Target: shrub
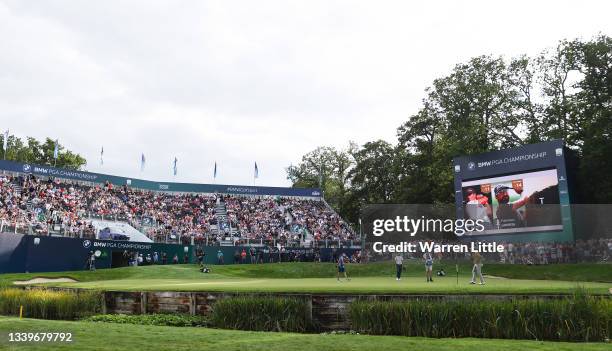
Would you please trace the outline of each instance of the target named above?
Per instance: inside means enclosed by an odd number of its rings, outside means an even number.
[[[104,315],[97,315],[88,317],[84,319],[85,321],[96,322],[102,322],[126,324],[150,325],[163,326],[192,327],[207,326],[207,320],[202,316],[194,316],[182,314],[152,314],[136,315],[114,314],[106,314]]]
[[[5,288],[0,290],[0,314],[5,315],[19,315],[20,311],[20,306],[23,306],[23,313],[24,317],[47,319],[52,319],[71,320],[94,314],[101,310],[101,297],[99,293],[90,291],[61,291],[42,289],[35,289],[27,290],[15,288]]]
[[[602,341],[609,339],[612,328],[612,301],[608,298],[592,297],[580,291],[569,298],[544,300],[540,299],[532,300],[492,301],[487,300],[433,301],[423,300],[375,302],[361,301],[353,302],[350,307],[350,315],[352,326],[357,331],[373,334],[436,337],[469,337],[566,341]]]
[[[212,326],[220,328],[245,330],[264,331],[304,332],[312,330],[314,327],[312,322],[310,309],[306,300],[295,298],[281,298],[269,296],[258,297],[250,296],[238,296],[220,300],[214,304],[210,320]]]

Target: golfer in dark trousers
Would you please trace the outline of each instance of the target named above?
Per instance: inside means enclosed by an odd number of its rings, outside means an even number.
[[[399,254],[395,257],[396,269],[396,279],[398,282],[401,278],[401,276],[403,265],[403,256],[400,254]]]

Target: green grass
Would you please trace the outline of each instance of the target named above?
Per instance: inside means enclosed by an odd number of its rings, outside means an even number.
[[[211,266],[212,274],[201,274],[195,265],[178,265],[131,267],[99,270],[95,272],[83,271],[71,272],[19,274],[0,274],[0,285],[34,277],[72,277],[78,283],[56,283],[52,285],[80,288],[135,291],[144,290],[205,291],[265,292],[328,293],[522,293],[533,294],[568,293],[578,285],[585,287],[593,294],[607,294],[612,285],[612,266],[604,264],[591,264],[532,266],[491,264],[484,267],[484,273],[492,276],[484,286],[472,286],[468,284],[471,273],[470,266],[466,264],[460,265],[459,283],[457,284],[454,263],[444,264],[448,276],[436,279],[434,283],[425,283],[422,264],[407,264],[401,282],[394,281],[394,264],[386,262],[363,265],[357,264],[348,265],[347,270],[353,281],[337,283],[335,279],[335,265],[328,263],[291,263],[256,265],[239,265]]]
[[[479,339],[437,339],[390,336],[298,334],[235,331],[201,328],[147,326],[123,324],[37,320],[0,317],[0,349],[17,350],[116,350],[210,350],[228,351],[237,350],[264,351],[307,350],[357,350],[361,351],[372,350],[430,350],[434,351],[527,350],[573,351],[578,350],[610,350],[610,343],[574,343]],[[9,332],[72,332],[74,343],[7,343]]]

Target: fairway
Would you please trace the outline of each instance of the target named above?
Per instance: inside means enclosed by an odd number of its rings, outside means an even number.
[[[0,283],[11,283],[16,280],[25,280],[35,277],[72,277],[76,282],[45,284],[51,286],[104,290],[143,291],[209,291],[254,292],[319,293],[340,293],[445,294],[546,294],[569,293],[578,286],[587,288],[591,293],[608,294],[612,284],[610,280],[609,265],[528,267],[524,266],[492,265],[487,267],[493,276],[488,276],[485,285],[470,285],[469,265],[460,266],[459,278],[453,274],[442,277],[435,277],[432,283],[426,283],[420,264],[408,264],[401,281],[396,281],[393,274],[394,266],[386,262],[363,265],[351,265],[348,271],[352,279],[338,282],[335,277],[335,265],[326,263],[285,263],[281,264],[212,266],[212,274],[199,273],[196,265],[178,265],[131,267],[93,271],[33,274],[12,274],[0,275]],[[596,281],[573,281],[578,277],[587,277],[582,271],[599,273]],[[528,277],[537,278],[543,276],[549,279],[524,279]]]
[[[390,336],[308,334],[253,332],[189,327],[168,327],[105,323],[56,321],[0,317],[0,349],[17,350],[45,350],[51,348],[55,350],[114,350],[118,348],[126,350],[212,350],[216,351],[251,350],[279,351],[283,350],[395,350],[399,351],[410,350],[452,351],[459,350],[473,351],[486,350],[539,350],[543,351],[608,350],[610,344],[600,343],[582,343],[548,342],[520,340],[464,339],[444,339],[413,337]],[[73,334],[73,343],[64,343],[33,342],[27,343],[8,343],[8,332],[69,332]]]

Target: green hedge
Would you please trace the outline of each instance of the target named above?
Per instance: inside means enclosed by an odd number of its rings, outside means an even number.
[[[0,289],[0,315],[19,315],[20,311],[20,306],[23,306],[23,316],[31,318],[72,320],[99,313],[101,309],[101,296],[98,292],[88,291],[58,291],[43,289],[34,289],[28,290],[13,288]]]
[[[436,337],[468,337],[514,339],[528,339],[562,341],[604,341],[609,339],[612,328],[612,300],[608,298],[591,297],[582,292],[577,292],[573,297],[565,299],[497,301],[476,299],[472,300],[439,301],[425,300],[376,302],[356,301],[350,305],[350,316],[353,329],[368,334]]]
[[[310,309],[307,301],[303,299],[270,297],[237,296],[220,300],[213,305],[210,321],[211,325],[217,328],[262,331],[304,332],[313,330],[313,326],[311,316]]]
[[[194,316],[182,314],[152,314],[136,315],[114,314],[106,314],[104,315],[96,315],[84,319],[84,321],[97,322],[102,322],[126,324],[151,325],[162,326],[191,327],[207,326],[207,322],[205,318],[201,316]]]

